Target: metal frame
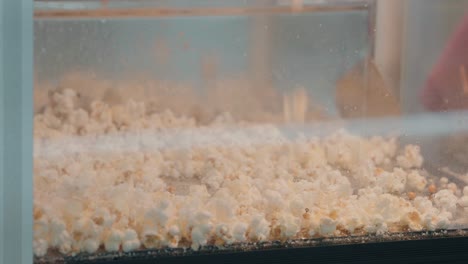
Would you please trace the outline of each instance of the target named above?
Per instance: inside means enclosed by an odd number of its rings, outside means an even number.
[[[103,253],[91,255],[83,253],[73,257],[50,259],[36,259],[37,264],[53,263],[112,264],[156,263],[161,264],[192,263],[380,263],[465,263],[468,256],[466,249],[468,243],[467,230],[453,230],[451,231],[419,232],[413,232],[366,236],[355,236],[287,241],[276,241],[259,243],[237,244],[231,245],[226,248],[220,249],[213,246],[207,246],[198,251],[180,248],[176,249],[142,250],[130,253]]]
[[[3,72],[3,19],[0,18],[0,264],[4,263],[3,259],[4,253],[4,227],[3,221],[4,217],[3,213],[4,209],[4,200],[3,196],[4,190],[3,170],[4,166],[3,162],[4,160],[3,154],[4,144],[4,137],[3,133],[4,121],[4,110],[2,106],[4,99],[3,85],[4,87]],[[3,1],[0,1],[0,14],[4,15],[3,14]]]
[[[211,16],[223,14],[231,15],[252,14],[256,14],[293,12],[292,7],[292,0],[267,0],[245,1],[232,0],[214,1],[203,1],[197,4],[197,1],[185,0],[178,1],[174,5],[164,0],[111,0],[104,2],[97,0],[79,0],[75,1],[57,0],[35,0],[35,17],[40,18],[44,17],[51,18],[72,19],[88,17],[116,16],[125,17],[133,17],[137,15],[140,17],[165,16],[169,15],[188,16]],[[305,2],[300,12],[312,12],[319,11],[323,12],[345,10],[360,10],[366,7],[370,7],[375,0],[328,0],[324,2],[323,0],[302,0]]]
[[[32,231],[33,179],[32,175],[33,105],[33,9],[33,0],[1,0],[0,5],[0,18],[1,22],[0,37],[0,92],[0,181],[0,228],[1,234],[0,241],[0,264],[22,264],[31,263],[33,259],[32,248],[32,241],[33,235]]]

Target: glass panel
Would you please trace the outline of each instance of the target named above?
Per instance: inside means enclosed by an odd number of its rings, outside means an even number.
[[[450,2],[438,1],[425,1],[417,0],[408,3],[408,12],[405,24],[405,31],[404,36],[406,48],[402,58],[402,71],[401,94],[402,108],[404,115],[418,115],[422,113],[433,119],[425,123],[420,123],[419,130],[429,131],[424,137],[421,132],[406,140],[411,141],[417,141],[422,147],[427,164],[434,168],[439,173],[447,173],[456,178],[461,185],[466,185],[468,181],[467,171],[468,165],[467,149],[466,143],[468,127],[466,111],[468,107],[467,98],[465,91],[465,65],[468,61],[468,50],[464,44],[468,35],[468,0]],[[438,127],[431,125],[440,121],[445,122]]]
[[[35,34],[35,125],[34,148],[35,206],[35,254],[38,259],[53,259],[80,253],[79,257],[113,257],[118,250],[130,256],[132,252],[162,255],[267,247],[272,240],[284,246],[307,241],[320,244],[321,239],[359,238],[377,235],[384,240],[397,233],[403,238],[410,233],[468,228],[466,209],[468,205],[467,163],[452,164],[455,158],[465,161],[463,139],[453,136],[466,135],[468,124],[462,122],[466,112],[460,107],[438,111],[421,107],[421,111],[407,110],[423,101],[413,93],[424,84],[409,81],[413,71],[417,71],[414,43],[421,36],[414,33],[416,25],[409,14],[417,8],[408,3],[402,36],[403,55],[396,60],[402,70],[402,79],[392,88],[374,58],[386,49],[375,45],[374,37],[379,16],[374,1],[214,1],[120,1],[36,1]],[[441,147],[450,136],[453,146],[450,153]],[[442,14],[452,16],[448,8]],[[416,78],[427,79],[427,73]]]

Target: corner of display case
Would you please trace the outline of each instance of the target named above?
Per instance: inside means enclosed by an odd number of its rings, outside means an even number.
[[[33,10],[33,2],[29,0],[1,0],[0,5],[0,130],[0,196],[0,254],[0,263],[32,263],[32,204],[33,198],[32,181],[32,138],[33,124],[32,120],[33,98],[32,78],[33,74],[33,30],[32,26]]]

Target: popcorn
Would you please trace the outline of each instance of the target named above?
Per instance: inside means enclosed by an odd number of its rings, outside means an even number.
[[[56,247],[58,248],[60,253],[64,254],[68,254],[71,251],[73,242],[72,238],[66,230],[61,231],[59,234],[52,237],[51,242],[51,246]]]
[[[194,227],[191,233],[192,246],[191,244],[191,246],[192,250],[197,251],[201,246],[205,246],[207,244],[209,235],[212,229],[212,225],[207,223],[208,224],[202,224]]]
[[[299,231],[300,229],[300,225],[299,218],[293,216],[289,214],[284,214],[279,220],[279,225],[281,232],[281,237],[285,239],[294,237]]]
[[[169,247],[175,248],[177,247],[180,240],[181,233],[178,226],[173,225],[173,226],[170,227],[168,231],[169,239]]]
[[[87,123],[88,125],[89,119],[88,112],[82,109],[79,109],[75,111],[70,115],[69,120],[70,124],[78,128],[81,128],[86,127]]]
[[[248,228],[247,224],[243,223],[238,223],[234,226],[233,230],[232,235],[235,241],[240,242],[244,242],[247,240],[246,236],[247,228]]]
[[[299,198],[294,198],[296,199],[291,199],[291,202],[289,203],[289,207],[291,211],[292,214],[298,216],[296,215],[301,215],[303,212],[305,207],[304,202],[303,200]]]
[[[445,212],[454,213],[456,210],[456,206],[458,198],[449,190],[445,189],[438,192],[434,195],[434,203],[437,208],[443,212]]]
[[[356,229],[363,227],[362,219],[360,219],[360,217],[355,216],[352,216],[343,218],[344,225],[343,225],[345,229],[352,233],[354,233]]]
[[[454,183],[451,183],[447,184],[447,189],[451,190],[454,194],[457,194],[459,190],[458,189],[457,185]]]
[[[415,198],[413,203],[416,209],[422,214],[431,214],[436,210],[433,206],[432,201],[425,197],[420,197],[420,196]]]
[[[91,254],[97,251],[99,247],[99,242],[95,239],[87,238],[89,239],[84,240],[82,246],[82,251],[87,252],[87,253]]]
[[[156,225],[163,227],[167,224],[169,220],[172,216],[172,212],[171,203],[169,200],[162,200],[157,207],[154,207],[148,210],[145,216],[145,218],[149,220]]]
[[[324,236],[328,236],[333,235],[334,232],[336,231],[337,223],[336,221],[330,218],[326,217],[320,219],[320,234]]]
[[[248,234],[250,239],[254,241],[263,241],[267,239],[269,235],[270,231],[269,224],[264,217],[260,215],[255,215],[257,216],[252,217],[249,228],[249,232]]]
[[[99,122],[99,124],[108,124],[112,123],[112,113],[108,105],[102,102],[98,101],[95,101],[91,103],[91,111],[90,116],[95,120]]]
[[[281,194],[279,192],[271,190],[267,190],[266,192],[265,190],[264,196],[266,201],[266,205],[268,209],[273,211],[278,210],[279,210],[284,207],[284,201]]]
[[[51,241],[52,246],[58,246],[66,240],[68,240],[67,238],[69,237],[68,232],[67,232],[65,223],[60,219],[54,217],[50,220],[49,229],[50,229]]]
[[[377,185],[383,188],[385,192],[401,194],[404,190],[406,185],[407,179],[406,173],[402,170],[400,169],[396,169],[391,173],[387,172],[383,172],[382,174],[377,177]]]
[[[44,239],[34,239],[33,244],[33,251],[35,256],[42,257],[46,255],[48,248],[48,244],[46,240]]]
[[[385,233],[386,231],[387,233],[388,227],[386,221],[382,215],[379,214],[375,214],[370,216],[370,220],[368,224],[365,227],[366,232],[373,233],[380,235]]]
[[[33,228],[34,232],[34,237],[39,239],[40,238],[47,238],[49,234],[49,222],[47,218],[46,217],[42,217],[39,219],[35,219]]]
[[[97,208],[94,213],[93,217],[92,218],[93,221],[96,225],[101,226],[106,228],[110,228],[113,224],[115,221],[115,216],[111,214],[107,208]]]
[[[426,187],[427,183],[427,180],[416,171],[411,171],[407,176],[407,189],[411,191],[415,191],[420,193],[423,192]]]
[[[397,157],[397,164],[403,168],[408,169],[415,168],[419,168],[422,166],[423,162],[423,158],[420,153],[420,148],[417,146],[413,145],[409,145],[405,147],[404,152],[403,154]]]
[[[142,243],[146,249],[154,249],[160,247],[165,244],[164,243],[164,239],[157,228],[145,228],[145,229],[142,234]]]
[[[407,210],[410,206],[410,202],[405,202],[402,198],[386,193],[385,193],[376,197],[375,205],[377,213],[384,218],[386,222],[390,223],[395,222],[399,222],[405,214]]]
[[[224,224],[218,224],[215,229],[215,234],[218,239],[220,239],[223,244],[231,244],[236,240],[233,237],[232,233],[228,225]]]
[[[57,92],[52,95],[52,101],[55,105],[55,110],[60,114],[67,114],[73,110],[74,108],[74,102],[76,95],[75,91],[74,91],[70,89],[66,89],[61,92]]]
[[[458,204],[463,207],[466,208],[468,208],[468,196],[466,195],[462,197],[458,200]]]
[[[134,229],[127,229],[124,234],[123,237],[122,244],[122,248],[124,252],[130,252],[135,250],[139,248],[141,244],[138,238],[138,236]]]
[[[439,178],[441,179],[439,180],[442,188],[446,188],[448,183],[449,183],[449,179],[445,177],[441,177],[443,178]]]
[[[398,157],[396,138],[386,139],[381,137],[363,138],[341,131],[323,139],[301,136],[293,139],[273,124],[266,125],[242,121],[236,116],[225,113],[197,119],[158,107],[145,101],[116,101],[112,106],[105,103],[110,101],[91,96],[96,101],[83,101],[74,91],[65,89],[52,93],[52,102],[35,116],[35,184],[34,251],[36,256],[43,256],[50,247],[64,254],[74,254],[80,252],[95,253],[102,244],[106,251],[130,252],[143,247],[150,249],[180,246],[180,241],[189,242],[193,251],[210,244],[221,246],[237,242],[244,243],[280,239],[332,236],[342,231],[381,234],[406,226],[413,230],[448,228],[459,215],[459,209],[468,207],[468,186],[461,190],[445,178],[435,182],[424,177],[420,168],[423,162],[418,145],[408,145]]]
[[[104,245],[106,250],[110,252],[120,251],[119,250],[124,238],[124,233],[118,230],[114,229],[113,229],[105,241]]]
[[[201,183],[202,183],[209,187],[213,189],[219,189],[224,180],[224,178],[221,173],[220,173],[214,169],[213,169],[205,173],[207,174],[202,178]]]
[[[443,212],[442,212],[436,217],[437,221],[435,225],[436,227],[436,229],[448,229],[450,225],[450,219],[452,219],[452,214],[449,212],[445,212],[447,211]]]

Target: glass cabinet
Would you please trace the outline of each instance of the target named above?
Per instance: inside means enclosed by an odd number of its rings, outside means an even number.
[[[278,0],[250,1],[228,0],[35,0],[30,29],[27,10],[17,6],[24,24],[16,26],[17,33],[4,31],[4,37],[15,37],[23,42],[1,41],[3,61],[12,63],[13,56],[21,55],[20,63],[3,66],[3,83],[15,83],[24,89],[3,88],[2,136],[4,177],[1,189],[6,198],[1,212],[23,212],[22,227],[31,222],[34,263],[158,260],[163,261],[202,256],[222,259],[223,254],[232,254],[233,259],[304,250],[301,261],[325,254],[330,261],[334,248],[359,252],[359,245],[374,245],[361,252],[366,255],[375,245],[388,253],[397,244],[385,243],[409,241],[422,248],[426,240],[466,245],[468,222],[468,91],[468,49],[463,46],[468,39],[468,1]],[[11,206],[15,196],[25,204],[15,211]],[[397,2],[399,9],[379,8]],[[13,143],[20,143],[21,151],[13,152]],[[4,214],[5,228],[13,223]],[[15,179],[9,172],[24,175]]]

